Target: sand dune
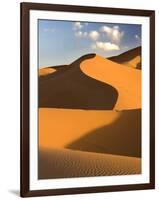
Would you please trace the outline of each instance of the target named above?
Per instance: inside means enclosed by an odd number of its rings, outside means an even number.
[[[130,174],[140,174],[141,172],[141,159],[137,158],[133,158],[124,156],[119,156],[108,154],[90,153],[86,152],[74,151],[63,149],[40,149],[39,156],[39,171],[38,169],[39,174],[38,175],[39,179],[62,178],[79,177],[102,176],[125,175]]]
[[[55,147],[60,148],[70,144],[71,143],[76,140],[79,139],[87,133],[91,131],[112,123],[120,116],[120,113],[115,111],[102,111],[90,110],[68,109],[64,109],[44,108],[40,108],[39,111],[39,143],[40,147],[50,147],[48,148]]]
[[[39,70],[39,161],[39,179],[76,177],[99,176],[124,175],[129,174],[137,174],[141,173],[141,70],[137,70],[141,67],[141,47],[125,53],[114,58],[106,59],[95,54],[91,54],[83,56],[71,64],[45,68]]]
[[[68,145],[64,146],[70,149],[102,153],[108,153],[118,155],[130,156],[135,157],[141,157],[141,110],[127,110],[125,111],[121,111],[119,116],[113,122],[100,127],[96,129],[92,130],[88,132],[80,138],[78,140],[78,138]],[[105,118],[109,118],[109,115],[105,115]]]
[[[39,108],[39,144],[40,148],[61,148],[66,147],[70,149],[93,152],[106,153],[138,157],[142,156],[141,155],[141,123],[140,125],[141,117],[141,110],[133,110],[123,111],[117,112],[113,110],[111,111],[96,111],[68,109]]]
[[[80,64],[83,60],[92,58],[96,55],[92,54],[82,57],[74,62],[70,66],[64,67],[59,70],[58,71],[59,67],[56,68],[57,72],[55,72],[44,77],[39,77],[39,107],[66,108],[81,109],[102,110],[109,110],[113,109],[116,103],[118,96],[118,92],[114,87],[109,84],[93,78],[88,76],[82,72],[80,68]]]
[[[84,60],[81,64],[80,67],[83,72],[84,73],[88,76],[100,81],[101,81],[110,85],[117,89],[118,93],[118,99],[114,109],[120,110],[127,109],[132,109],[141,108],[141,71],[122,65],[116,63],[104,58],[97,55],[98,56],[92,57],[94,58]]]
[[[56,69],[48,67],[44,67],[46,68],[40,68],[39,71],[39,76],[44,76],[52,73],[56,71]]]
[[[130,50],[117,56],[111,57],[110,56],[109,60],[116,62],[120,64],[126,65],[126,66],[138,69],[141,69],[141,47],[137,47],[135,48]]]

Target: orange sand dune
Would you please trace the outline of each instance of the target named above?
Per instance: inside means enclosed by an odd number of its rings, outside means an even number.
[[[110,111],[106,110],[105,111],[70,109],[63,109],[43,108],[39,108],[39,148],[62,148],[66,147],[72,149],[93,152],[106,153],[122,155],[138,157],[142,156],[141,155],[141,110],[130,110],[122,111],[118,112],[114,110]]]
[[[40,108],[39,111],[39,143],[40,147],[58,148],[65,147],[65,145],[67,145],[71,142],[80,138],[90,131],[101,127],[105,125],[109,125],[110,124],[120,116],[120,112],[110,111],[101,111],[70,109],[64,109],[44,108]]]
[[[136,69],[130,68],[126,66],[118,64],[102,57],[97,55],[98,56],[92,57],[94,58],[84,60],[80,65],[81,70],[88,76],[108,84],[114,87],[118,92],[118,99],[114,109],[118,110],[129,109],[134,109],[141,108],[141,71]]]
[[[114,87],[109,84],[103,82],[90,77],[83,73],[80,68],[80,63],[95,56],[95,54],[92,54],[83,56],[71,64],[67,66],[60,66],[56,67],[57,71],[48,75],[43,77],[39,76],[39,107],[54,108],[82,109],[93,110],[112,110],[117,102],[118,95],[118,91]]]
[[[94,54],[90,54],[82,57],[71,64],[66,66],[51,67],[39,70],[39,161],[39,178],[43,179],[50,178],[83,177],[81,176],[105,176],[116,175],[137,174],[141,173],[141,70],[135,69],[134,65],[138,68],[140,64],[138,64],[139,56],[127,56],[126,60],[119,58],[120,62],[117,63]]]
[[[109,154],[89,153],[87,152],[73,151],[65,149],[40,149],[39,156],[39,165],[38,175],[39,179],[61,178],[80,177],[102,176],[125,175],[136,174],[140,174],[141,172],[141,159],[139,158],[135,158],[124,156],[118,156]]]
[[[44,76],[52,73],[56,71],[56,69],[48,67],[44,67],[46,68],[40,68],[39,71],[39,76]]]
[[[120,64],[126,65],[126,66],[138,69],[141,69],[141,47],[137,47],[133,49],[132,49],[117,56],[111,57],[110,56],[109,60],[116,62]]]

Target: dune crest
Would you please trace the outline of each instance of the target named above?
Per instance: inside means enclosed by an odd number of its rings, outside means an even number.
[[[116,62],[120,64],[122,64],[126,66],[134,68],[139,69],[141,70],[142,66],[141,65],[142,61],[141,63],[141,46],[140,46],[138,47],[137,47],[133,49],[127,51],[119,55],[108,58],[110,60]]]
[[[138,69],[139,64],[140,66],[141,61],[141,57],[140,56],[136,56],[136,57],[127,62],[123,62],[122,64],[127,66],[130,67]]]
[[[122,65],[121,65],[110,60],[104,58],[98,55],[97,55],[93,58],[88,60],[84,60],[80,65],[81,70],[88,76],[89,76],[97,80],[101,81],[110,85],[117,89],[119,95],[118,98],[117,102],[114,109],[120,110],[127,109],[134,109],[141,108],[141,71]]]
[[[71,64],[67,66],[57,67],[55,72],[43,77],[39,77],[39,107],[56,108],[76,109],[99,110],[112,110],[117,102],[118,97],[118,93],[116,89],[111,85],[101,81],[95,79],[83,73],[80,68],[80,64],[86,60],[90,60],[96,55],[92,54],[86,55],[81,57]]]

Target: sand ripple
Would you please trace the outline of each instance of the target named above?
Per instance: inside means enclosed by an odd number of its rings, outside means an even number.
[[[66,149],[51,149],[53,150],[45,149],[41,149],[39,152],[39,178],[42,179],[61,178],[80,177],[103,176],[123,175],[136,174],[140,174],[141,172],[141,159],[132,157],[112,155],[110,154],[104,154],[88,152],[74,151]]]

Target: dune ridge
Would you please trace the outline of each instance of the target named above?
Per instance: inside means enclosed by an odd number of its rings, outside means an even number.
[[[126,65],[126,66],[138,69],[142,70],[141,69],[141,64],[142,66],[141,59],[141,46],[140,46],[138,47],[137,47],[128,51],[125,52],[119,55],[108,58],[110,60],[120,64]]]
[[[112,86],[117,89],[118,93],[118,99],[114,109],[118,110],[133,109],[141,108],[141,71],[122,65],[116,63],[97,55],[94,58],[86,60],[83,61],[80,66],[81,70],[88,76],[89,76],[95,79],[111,85]]]
[[[55,72],[44,77],[39,77],[39,107],[62,108],[78,109],[97,110],[112,110],[116,103],[118,96],[118,91],[111,85],[86,75],[81,71],[80,67],[80,63],[84,60],[89,60],[96,55],[87,55],[80,58],[74,62],[68,67],[63,71],[58,70]]]
[[[130,51],[116,57],[107,59],[95,54],[84,55],[69,65],[54,66],[39,70],[39,142],[38,175],[39,179],[62,178],[100,176],[131,175],[141,173],[141,69],[141,58],[139,53],[140,48]]]

